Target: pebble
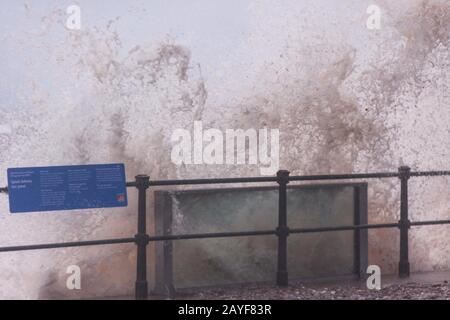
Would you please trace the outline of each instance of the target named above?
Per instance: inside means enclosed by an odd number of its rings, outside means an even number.
[[[328,287],[309,287],[302,284],[292,284],[286,288],[279,288],[275,286],[262,285],[242,286],[234,288],[229,288],[205,289],[200,292],[194,290],[188,294],[184,294],[177,298],[190,300],[201,299],[208,299],[231,300],[239,299],[246,300],[327,300],[331,299],[336,300],[408,300],[412,299],[431,300],[450,300],[450,285],[447,280],[442,282],[433,284],[419,283],[410,283],[394,284],[385,286],[380,290],[361,289],[361,287],[348,285]]]

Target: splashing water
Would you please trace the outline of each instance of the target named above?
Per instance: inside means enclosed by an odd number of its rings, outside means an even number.
[[[189,49],[171,40],[156,44],[125,47],[113,21],[105,27],[60,34],[53,31],[64,22],[64,12],[56,10],[45,17],[43,31],[11,35],[17,38],[15,52],[27,68],[23,80],[14,90],[16,96],[11,107],[5,100],[0,107],[0,181],[5,181],[6,167],[80,163],[126,162],[128,177],[144,172],[157,179],[220,176],[258,175],[257,166],[203,166],[177,167],[170,162],[170,135],[175,128],[192,128],[194,120],[202,120],[206,126],[217,128],[279,128],[281,132],[280,165],[294,174],[365,172],[394,169],[401,164],[407,164],[418,170],[448,169],[450,130],[450,38],[450,8],[446,0],[396,2],[376,1],[388,14],[381,31],[374,32],[354,26],[364,25],[366,4],[355,1],[344,7],[338,2],[315,1],[288,1],[282,6],[261,0],[253,2],[250,10],[250,30],[247,41],[238,49],[235,59],[244,56],[244,61],[226,69],[222,85],[208,89],[199,68],[194,65]],[[35,237],[23,243],[50,239],[35,233],[40,228],[57,241],[106,235],[132,234],[134,227],[134,206],[126,213],[107,213],[102,210],[71,214],[19,217],[1,216],[0,236],[3,244],[15,244],[24,237],[8,232],[18,228]],[[411,266],[418,271],[450,267],[448,243],[450,232],[447,227],[427,227],[411,231]],[[411,180],[411,216],[412,220],[448,218],[450,195],[448,178]],[[370,222],[398,221],[398,181],[377,181],[370,184]],[[370,262],[381,266],[384,272],[394,271],[397,264],[398,233],[378,230],[370,233]],[[114,253],[111,249],[98,249],[95,259],[79,253],[86,266],[94,270],[98,260],[111,261],[125,257],[123,268],[132,270],[132,248],[122,248]],[[32,265],[37,267],[50,258],[62,265],[69,259],[53,253],[41,258],[34,256]],[[0,288],[0,297],[27,296],[26,290],[14,289],[12,285]],[[119,280],[110,289],[110,294],[122,294],[130,279],[118,276]],[[14,279],[12,268],[2,263],[1,268]],[[7,213],[6,199],[0,198],[0,210]],[[26,48],[33,48],[33,57],[27,54]],[[54,267],[47,266],[44,272],[51,273]],[[321,9],[325,2],[331,10]]]

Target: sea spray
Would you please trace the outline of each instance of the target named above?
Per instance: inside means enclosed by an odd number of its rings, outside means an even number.
[[[22,30],[7,36],[16,39],[12,50],[25,69],[17,83],[3,83],[6,92],[14,92],[0,105],[0,178],[5,181],[6,168],[13,166],[111,162],[126,162],[128,179],[139,173],[149,174],[152,179],[259,175],[258,169],[250,166],[223,166],[219,165],[175,166],[170,160],[170,136],[175,128],[192,130],[194,121],[202,120],[206,127],[243,129],[268,127],[280,129],[280,167],[296,174],[391,171],[404,164],[420,169],[448,169],[450,106],[449,7],[447,1],[376,1],[384,13],[380,30],[365,29],[367,3],[353,1],[343,7],[341,1],[285,1],[285,7],[262,0],[254,1],[250,9],[250,29],[246,40],[231,59],[241,60],[225,71],[226,77],[219,87],[209,87],[188,47],[171,40],[159,43],[144,40],[136,46],[124,46],[121,30],[116,30],[114,19],[108,25],[68,32],[64,30],[65,10],[55,10],[42,19],[42,29]],[[11,255],[0,265],[6,280],[0,287],[0,297],[33,297],[66,294],[58,289],[63,282],[59,266],[75,263],[91,276],[90,281],[106,288],[108,294],[125,294],[131,282],[134,265],[133,248],[119,246],[116,252],[112,248],[70,249],[55,252]],[[132,204],[127,211],[93,211],[47,215],[7,216],[7,199],[0,197],[0,235],[3,245],[9,245],[130,235],[135,232],[135,208]],[[448,218],[450,197],[448,178],[411,179],[410,211],[412,220]],[[449,267],[448,240],[449,232],[447,227],[427,227],[411,231],[411,265],[414,271]],[[370,182],[370,222],[398,221],[398,180]],[[398,231],[377,230],[370,232],[370,261],[381,266],[383,272],[394,272],[398,262]],[[41,270],[42,277],[29,279],[21,274],[32,273],[27,269]],[[105,294],[91,287],[86,295]],[[16,270],[18,261],[28,261]],[[76,261],[67,256],[69,251]]]

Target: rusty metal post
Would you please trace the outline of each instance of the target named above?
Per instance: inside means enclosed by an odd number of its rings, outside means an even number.
[[[277,277],[277,286],[288,286],[287,254],[287,239],[289,235],[289,229],[287,223],[287,185],[289,182],[289,171],[283,170],[277,171],[277,181],[279,185],[279,217],[278,226],[276,230],[278,238],[278,254]]]
[[[400,249],[399,272],[399,277],[409,277],[410,273],[409,254],[408,234],[410,226],[410,222],[408,214],[408,181],[410,177],[410,168],[406,166],[399,167],[399,177],[401,185],[400,198],[400,218],[399,222],[400,236]]]
[[[146,191],[149,186],[149,176],[143,175],[138,175],[136,178],[136,187],[138,190],[138,231],[135,237],[135,241],[137,248],[137,269],[135,287],[135,300],[143,300],[147,299],[148,295],[147,268],[147,257],[146,252],[149,241],[149,237],[146,232]]]

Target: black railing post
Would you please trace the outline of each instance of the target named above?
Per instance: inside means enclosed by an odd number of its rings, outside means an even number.
[[[401,185],[400,196],[400,219],[399,223],[400,233],[400,250],[399,273],[399,277],[409,277],[410,273],[409,254],[408,234],[410,226],[410,222],[408,214],[408,181],[410,177],[410,168],[406,166],[399,167],[399,177]]]
[[[143,175],[138,175],[136,178],[136,187],[138,190],[138,231],[135,237],[135,241],[137,248],[137,269],[135,287],[135,299],[139,300],[143,300],[147,299],[148,295],[147,268],[147,258],[146,251],[149,241],[149,237],[146,232],[146,191],[149,186],[149,176]]]
[[[287,254],[287,238],[289,234],[289,229],[287,223],[287,185],[289,182],[289,171],[285,170],[281,170],[277,172],[277,181],[279,185],[279,218],[277,230],[278,242],[278,254],[277,277],[277,286],[288,286]]]

